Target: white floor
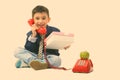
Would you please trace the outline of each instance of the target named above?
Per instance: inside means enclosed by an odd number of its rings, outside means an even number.
[[[119,66],[118,63],[117,64],[119,57],[115,58],[110,56],[111,57],[106,56],[108,55],[108,53],[103,53],[100,51],[99,50],[97,54],[95,51],[97,50],[92,51],[90,51],[95,53],[91,53],[91,58],[94,65],[94,71],[90,73],[73,73],[72,70],[68,70],[66,71],[62,70],[50,69],[40,70],[36,71],[31,68],[19,68],[21,69],[15,68],[15,63],[17,59],[14,57],[12,52],[8,52],[10,51],[10,49],[5,51],[7,53],[1,54],[0,59],[1,66],[0,67],[1,78],[5,80],[11,79],[12,80],[34,80],[32,79],[38,80],[42,79],[47,80],[78,80],[94,80],[98,79],[103,80],[105,79],[114,80],[115,77],[116,79],[119,75],[118,76],[120,69],[119,70],[120,64]],[[62,61],[62,65],[61,66],[68,68],[73,68],[74,65],[77,60],[78,58],[79,60],[79,53],[77,51],[73,53],[73,51],[71,54],[71,48],[73,48],[72,46],[69,50],[65,51],[61,51],[61,52],[65,52],[61,54]],[[109,53],[109,55],[111,55],[110,51]],[[104,55],[103,57],[101,56]],[[106,58],[107,57],[109,58]]]

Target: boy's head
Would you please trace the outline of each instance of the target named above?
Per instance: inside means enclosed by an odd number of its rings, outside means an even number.
[[[46,7],[39,5],[35,7],[32,11],[32,17],[34,20],[34,22],[38,28],[42,27],[46,27],[47,23],[50,21],[49,12],[49,11]]]
[[[32,17],[34,17],[34,14],[37,13],[44,13],[42,12],[47,13],[48,17],[49,17],[49,10],[44,6],[39,5],[35,7],[32,11]]]

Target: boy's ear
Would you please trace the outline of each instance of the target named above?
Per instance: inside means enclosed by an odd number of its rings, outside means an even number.
[[[48,21],[49,23],[51,19],[51,18],[49,16]]]

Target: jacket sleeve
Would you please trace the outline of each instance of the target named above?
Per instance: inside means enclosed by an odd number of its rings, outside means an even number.
[[[37,53],[38,51],[38,47],[39,45],[36,39],[36,42],[29,41],[28,38],[31,36],[32,32],[31,31],[27,33],[27,36],[25,46],[24,44],[25,49],[26,49],[34,53]]]

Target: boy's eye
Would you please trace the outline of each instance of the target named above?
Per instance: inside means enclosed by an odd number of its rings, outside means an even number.
[[[43,17],[40,19],[44,20],[47,18],[45,17]],[[39,20],[40,18],[40,17],[37,17],[34,19]]]
[[[37,17],[36,16],[36,20],[39,20],[41,18]]]
[[[47,18],[45,17],[41,18],[44,20]]]

